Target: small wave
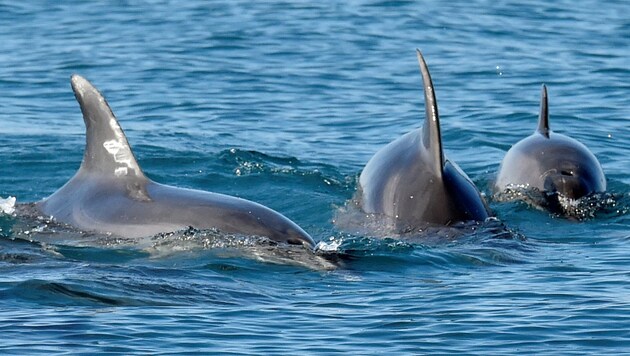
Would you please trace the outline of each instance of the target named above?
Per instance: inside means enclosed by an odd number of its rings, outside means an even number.
[[[425,264],[447,268],[459,265],[487,265],[517,263],[525,260],[518,255],[524,251],[521,245],[524,238],[508,229],[497,219],[489,219],[485,222],[467,222],[446,226],[429,225],[393,234],[384,234],[377,236],[364,232],[334,232],[317,244],[314,250],[277,243],[264,237],[227,234],[215,229],[200,230],[191,228],[134,239],[107,234],[84,232],[35,214],[26,219],[22,217],[14,224],[12,237],[52,246],[55,253],[70,259],[92,262],[123,263],[138,259],[167,259],[185,256],[196,264],[235,258],[243,258],[271,264],[298,266],[321,271],[351,268],[376,261],[375,265],[390,268],[395,266]],[[17,206],[22,213],[33,206]],[[371,223],[378,224],[381,220],[375,219]]]
[[[340,232],[318,243],[316,249],[318,253],[335,257],[345,263],[348,268],[389,269],[411,268],[411,266],[426,265],[443,269],[482,265],[492,266],[525,263],[533,248],[522,235],[508,228],[496,218],[491,218],[483,222],[470,222],[460,223],[450,226],[429,226],[406,232],[378,236]]]
[[[333,224],[343,231],[347,232],[351,234],[384,238],[389,237],[410,241],[416,241],[424,244],[439,243],[456,239],[462,236],[473,232],[481,227],[485,224],[495,225],[499,224],[504,230],[508,231],[506,227],[494,218],[490,218],[485,222],[471,221],[457,222],[447,225],[442,225],[430,223],[423,223],[411,225],[402,225],[398,219],[382,214],[367,213],[362,210],[359,203],[354,199],[345,203],[344,206],[337,207],[333,219]]]
[[[48,252],[40,246],[21,240],[12,240],[2,239],[0,242],[0,266],[5,265],[20,265],[25,264],[29,265],[45,261],[45,256]]]
[[[295,246],[284,244],[280,244],[265,237],[227,234],[215,229],[198,230],[198,229],[189,228],[175,232],[159,234],[150,238],[150,245],[143,248],[154,257],[165,257],[184,252],[196,252],[208,250],[215,250],[215,257],[223,258],[240,257],[253,259],[265,263],[296,265],[316,270],[329,270],[339,267],[329,260],[301,246]]]
[[[346,188],[352,188],[354,180],[339,173],[332,165],[305,163],[294,157],[275,157],[256,151],[249,151],[233,148],[221,152],[219,156],[222,161],[233,167],[234,174],[238,176],[242,176],[267,173],[294,176],[314,177],[321,183],[327,186],[332,186]]]
[[[608,215],[612,214],[623,215],[627,213],[630,207],[625,200],[623,194],[607,193],[596,193],[577,199],[570,198],[558,193],[551,193],[545,192],[533,187],[512,185],[503,191],[494,195],[494,200],[499,202],[522,201],[531,206],[538,209],[550,211],[554,216],[567,218],[580,221],[593,219],[600,215]]]
[[[32,301],[38,304],[62,306],[68,305],[107,306],[122,306],[141,305],[145,304],[132,299],[120,297],[117,298],[88,290],[85,286],[62,282],[33,279],[20,282],[11,288],[10,293],[16,298],[20,300]]]
[[[617,196],[611,193],[598,193],[575,200],[559,195],[557,197],[559,204],[562,208],[562,215],[570,217],[580,221],[582,220],[593,219],[600,215],[606,215],[615,214],[622,215],[626,214],[629,208],[627,204],[618,204],[622,197]]]
[[[211,250],[216,251],[214,258],[226,258],[239,257],[251,259],[266,263],[295,265],[317,270],[327,270],[338,268],[335,264],[301,246],[294,246],[286,244],[280,244],[265,237],[228,234],[216,229],[195,229],[191,227],[179,231],[167,232],[141,238],[127,238],[115,235],[83,231],[42,216],[25,213],[14,222],[12,232],[10,237],[38,243],[44,246],[52,245],[54,252],[68,258],[101,262],[123,262],[135,259],[148,257],[153,259],[168,258],[177,255],[195,253]],[[31,211],[32,206],[19,206],[21,212]],[[102,249],[106,249],[110,252],[101,255]],[[88,248],[98,248],[96,252]]]

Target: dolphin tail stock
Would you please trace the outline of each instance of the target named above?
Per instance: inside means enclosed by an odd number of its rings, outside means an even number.
[[[86,127],[86,147],[80,171],[89,172],[96,172],[103,176],[112,176],[129,179],[147,179],[138,164],[124,133],[116,118],[107,102],[100,92],[87,79],[75,74],[71,78],[71,85],[81,109]]]
[[[548,102],[548,98],[547,89],[545,84],[543,84],[541,90],[541,95],[540,110],[538,126],[536,131],[544,136],[548,138],[550,130],[549,127]]]
[[[422,140],[423,146],[432,164],[433,172],[441,178],[444,167],[445,160],[442,145],[437,102],[434,88],[428,68],[420,49],[416,49],[417,57],[423,82],[423,87],[425,103],[425,121],[422,130]]]

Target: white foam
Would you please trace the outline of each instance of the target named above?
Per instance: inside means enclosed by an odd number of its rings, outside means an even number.
[[[343,241],[341,239],[337,240],[336,240],[332,238],[331,237],[330,242],[321,241],[315,246],[315,250],[317,251],[330,252],[334,252],[338,251],[338,250],[341,245]]]
[[[0,198],[0,213],[8,214],[12,214],[15,212],[15,208],[16,198],[11,196],[7,197],[9,198],[3,199],[5,198]]]

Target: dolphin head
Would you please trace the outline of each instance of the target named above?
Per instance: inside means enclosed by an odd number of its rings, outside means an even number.
[[[510,186],[522,188],[535,188],[550,198],[557,199],[557,195],[576,200],[591,194],[605,191],[606,187],[605,177],[600,164],[597,159],[586,146],[574,139],[565,135],[553,132],[549,127],[547,93],[546,87],[542,85],[541,108],[538,127],[533,134],[514,145],[507,153],[501,165],[494,189],[500,193]]]
[[[521,153],[517,155],[522,165],[521,173],[526,181],[520,181],[549,194],[559,194],[567,198],[576,199],[598,192],[602,192],[606,189],[604,175],[600,165],[595,156],[580,142],[567,136],[549,131],[548,136],[537,134],[530,136],[513,147]]]
[[[541,166],[540,171],[544,170],[539,179],[542,186],[545,192],[555,192],[565,197],[573,199],[578,199],[597,192],[603,192],[605,189],[605,181],[603,173],[598,161],[590,151],[582,144],[568,137],[557,134],[552,134],[555,140],[564,142],[561,147],[555,146],[556,150],[550,149],[547,150],[547,156],[552,159],[541,160]]]

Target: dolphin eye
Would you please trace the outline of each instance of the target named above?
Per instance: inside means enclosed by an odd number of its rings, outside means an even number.
[[[571,171],[562,170],[561,173],[561,175],[566,176],[573,176],[573,172]]]

